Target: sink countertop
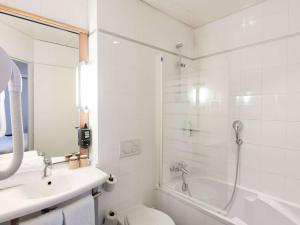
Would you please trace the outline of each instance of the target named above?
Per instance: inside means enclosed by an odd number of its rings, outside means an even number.
[[[51,180],[51,177],[55,178],[55,176],[65,176],[68,178],[73,178],[67,189],[60,192],[52,194],[48,196],[41,196],[33,198],[28,197],[24,191],[24,187],[30,187],[30,185],[34,186],[38,183],[43,181],[40,175],[33,174],[34,179],[25,179],[29,181],[20,181],[24,184],[21,186],[0,191],[0,223],[12,220],[13,219],[21,217],[64,202],[69,200],[89,191],[94,188],[104,183],[107,178],[107,174],[100,170],[92,166],[71,170],[65,167],[61,168],[53,169],[52,174],[47,180]]]

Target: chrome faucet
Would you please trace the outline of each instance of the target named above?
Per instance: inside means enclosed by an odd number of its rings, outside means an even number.
[[[188,165],[184,162],[176,162],[170,167],[170,171],[173,172],[178,173],[176,172],[181,172],[182,185],[182,189],[183,193],[187,193],[190,197],[191,195],[191,191],[190,191],[188,183],[186,181],[185,175],[189,175],[190,173],[190,172],[187,168]]]
[[[171,166],[170,169],[171,172],[182,172],[184,174],[188,174],[186,175],[190,174],[190,172],[187,168],[187,164],[184,162],[175,162],[174,165]]]
[[[44,155],[44,160],[43,158],[44,166],[43,174],[42,178],[46,178],[50,176],[51,175],[52,163],[51,157],[46,157],[48,156]],[[47,172],[50,171],[49,173]]]

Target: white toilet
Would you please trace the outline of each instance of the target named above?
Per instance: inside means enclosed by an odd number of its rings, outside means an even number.
[[[119,221],[121,225],[175,225],[174,221],[166,214],[161,211],[151,208],[149,208],[143,205],[138,205],[136,206],[131,208],[120,212],[119,217]]]

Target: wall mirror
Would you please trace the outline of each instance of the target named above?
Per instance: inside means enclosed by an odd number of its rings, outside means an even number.
[[[3,12],[0,13],[0,45],[9,55],[17,65],[22,75],[23,86],[22,99],[22,110],[24,123],[25,151],[36,150],[50,156],[62,156],[69,153],[78,151],[76,126],[77,128],[79,124],[78,109],[76,102],[77,84],[77,70],[80,59],[80,44],[81,42],[80,33],[46,24],[27,18]],[[12,153],[12,136],[10,120],[9,94],[7,89],[0,94],[0,119],[1,123],[6,125],[5,135],[0,138],[0,154]]]

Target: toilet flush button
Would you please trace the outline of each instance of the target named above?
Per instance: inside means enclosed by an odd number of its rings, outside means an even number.
[[[131,140],[121,141],[120,144],[120,158],[128,157],[130,156],[137,155],[141,153],[141,147],[140,140],[138,139],[133,139],[135,140]]]

